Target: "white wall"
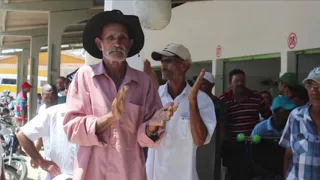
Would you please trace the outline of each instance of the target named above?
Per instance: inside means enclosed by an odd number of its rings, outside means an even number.
[[[224,79],[223,86],[225,91],[228,89],[229,85],[229,72],[234,69],[242,69],[246,74],[246,86],[251,89],[258,91],[268,90],[271,86],[265,86],[261,84],[261,81],[269,79],[277,78],[279,76],[280,68],[280,58],[272,58],[268,59],[251,60],[241,61],[234,61],[226,62],[224,66],[224,75],[223,73]]]
[[[301,82],[307,77],[309,73],[313,68],[318,67],[320,66],[320,54],[301,54],[303,55],[298,55],[297,61],[298,63],[298,78],[299,82]]]
[[[171,42],[181,43],[188,47],[191,52],[193,61],[215,60],[216,56],[216,49],[217,45],[221,45],[222,49],[222,54],[221,58],[237,57],[241,56],[281,52],[282,54],[290,50],[287,44],[287,38],[291,32],[297,33],[298,41],[297,46],[292,50],[300,50],[320,47],[320,26],[319,22],[320,18],[320,1],[221,1],[209,1],[205,2],[190,2],[173,9],[172,19],[168,27],[160,31],[153,31],[145,30],[146,40],[144,48],[144,56],[151,60],[150,54],[154,50],[160,50],[167,44]],[[156,62],[152,61],[152,65],[160,65]]]

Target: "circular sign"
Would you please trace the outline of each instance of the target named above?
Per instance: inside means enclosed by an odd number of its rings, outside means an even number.
[[[222,53],[222,48],[219,44],[216,49],[216,57],[220,57]]]
[[[297,37],[295,33],[290,33],[288,37],[287,44],[288,42],[288,47],[291,49],[295,48],[297,44]]]

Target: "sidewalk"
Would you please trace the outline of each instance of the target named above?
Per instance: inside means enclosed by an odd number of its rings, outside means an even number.
[[[30,157],[23,157],[25,158],[27,162],[26,162],[28,169],[28,175],[26,179],[27,180],[44,180],[46,175],[46,174],[40,167],[37,169],[32,168],[30,164],[30,159],[31,161]],[[40,153],[43,154],[43,152]]]

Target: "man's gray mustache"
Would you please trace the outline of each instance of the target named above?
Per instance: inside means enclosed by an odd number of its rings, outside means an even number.
[[[115,49],[111,49],[107,51],[107,53],[108,55],[114,52],[122,52],[120,53],[125,54],[125,50],[121,48],[113,48]]]

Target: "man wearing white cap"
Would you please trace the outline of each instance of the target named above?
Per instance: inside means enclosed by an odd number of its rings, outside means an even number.
[[[226,121],[227,110],[224,104],[220,100],[219,98],[213,95],[212,91],[215,85],[215,78],[212,73],[206,72],[201,82],[200,90],[206,93],[211,99],[214,104],[217,122],[217,125],[215,133],[210,142],[210,143],[204,146],[198,147],[197,152],[197,169],[198,175],[200,180],[204,180],[221,179],[221,163],[220,150],[220,146],[226,137],[225,121]],[[195,81],[197,77],[194,77]]]
[[[165,125],[165,136],[161,142],[159,148],[150,148],[148,151],[148,156],[146,164],[147,176],[147,180],[199,180],[196,170],[196,151],[197,147],[209,143],[216,125],[216,118],[214,109],[214,105],[210,98],[204,92],[200,91],[201,81],[205,74],[204,70],[201,71],[199,76],[192,88],[186,81],[185,75],[191,64],[191,56],[188,49],[182,45],[171,43],[166,46],[162,51],[156,51],[152,53],[152,58],[157,61],[161,61],[162,78],[167,80],[166,84],[159,87],[158,91],[163,105],[172,102],[179,105],[176,112]]]
[[[320,67],[317,67],[310,72],[308,76],[303,82],[303,83],[308,91],[310,103],[308,103],[293,110],[290,115],[285,128],[282,135],[279,144],[287,149],[286,150],[284,161],[284,175],[287,180],[296,180],[301,179],[316,180],[320,179],[320,150],[319,152],[320,144],[320,76]],[[291,160],[292,167],[288,169],[288,165]]]

